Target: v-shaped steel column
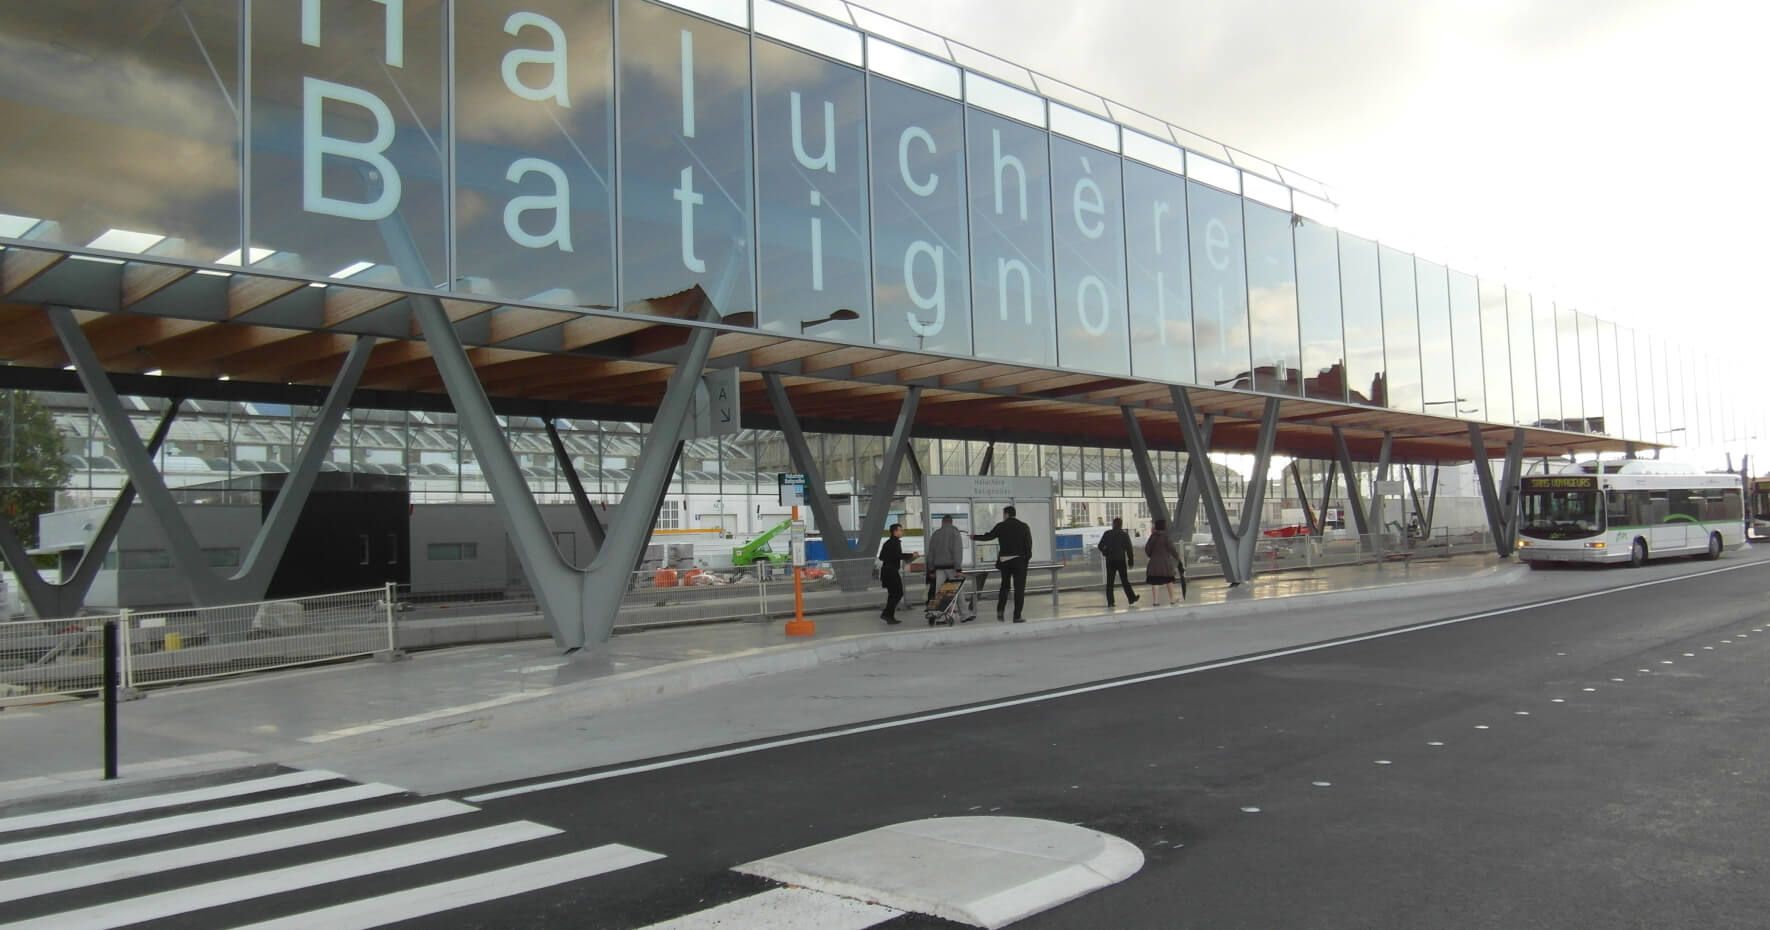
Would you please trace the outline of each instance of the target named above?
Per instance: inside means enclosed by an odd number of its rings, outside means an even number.
[[[1198,471],[1201,498],[1226,581],[1232,588],[1251,580],[1267,483],[1267,475],[1276,439],[1281,401],[1277,398],[1267,398],[1264,404],[1254,455],[1254,466],[1250,477],[1239,528],[1231,526],[1216,475],[1202,454],[1194,453],[1202,466]],[[1187,389],[1173,385],[1170,390],[1188,450],[1206,450],[1206,446]]]
[[[543,422],[558,463],[565,477],[576,508],[591,543],[589,555],[592,559],[604,544],[606,537],[606,530],[589,499],[570,456],[558,432],[555,421],[552,417],[546,417]]]
[[[1149,450],[1139,422],[1130,406],[1120,406],[1125,421],[1133,462],[1138,474],[1142,493],[1153,519],[1169,520],[1170,514],[1160,485],[1159,478],[1150,460]]]
[[[1325,512],[1318,518],[1318,510],[1312,505],[1297,462],[1293,460],[1288,467],[1288,471],[1298,492],[1305,518],[1306,527],[1312,536],[1322,536],[1322,526],[1325,519]],[[1321,508],[1325,511],[1326,502],[1324,498]],[[1331,490],[1331,478],[1328,486]]]
[[[38,618],[45,619],[72,617],[78,614],[102,564],[121,529],[135,497],[132,483],[125,481],[100,525],[88,542],[72,575],[57,583],[46,582],[8,521],[0,520],[0,555],[11,568]],[[149,459],[157,454],[178,413],[182,400],[173,398],[146,446]]]
[[[374,336],[358,336],[318,413],[310,433],[235,575],[225,579],[215,574],[163,478],[144,447],[96,355],[71,311],[64,307],[50,307],[47,312],[52,325],[74,365],[135,490],[159,523],[176,567],[195,604],[206,606],[262,600],[293,531],[376,341]]]
[[[1360,538],[1361,546],[1368,544],[1370,533],[1363,497],[1356,475],[1348,447],[1342,429],[1337,426],[1332,428],[1332,435],[1337,460],[1345,482],[1347,509],[1353,517],[1354,527]]]
[[[1471,422],[1468,426],[1475,472],[1481,488],[1488,521],[1497,555],[1502,559],[1511,557],[1515,549],[1516,502],[1526,434],[1522,428],[1517,428],[1507,450],[1501,488],[1496,488],[1480,424]]]
[[[1200,500],[1202,484],[1198,476],[1201,471],[1208,470],[1208,454],[1215,423],[1215,414],[1206,414],[1199,431],[1201,445],[1194,447],[1188,438],[1188,460],[1182,474],[1178,500],[1175,511],[1175,521],[1171,528],[1171,534],[1183,545],[1191,540],[1196,531],[1198,506]]]

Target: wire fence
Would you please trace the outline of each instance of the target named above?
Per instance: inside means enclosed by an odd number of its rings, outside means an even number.
[[[394,649],[394,591],[390,587],[226,606],[121,613],[59,620],[0,623],[0,706],[96,693],[103,687],[103,629],[108,620],[120,624],[122,683],[132,688],[191,681],[390,652]]]

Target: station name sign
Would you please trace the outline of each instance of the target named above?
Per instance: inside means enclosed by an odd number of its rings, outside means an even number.
[[[1598,486],[1597,476],[1556,476],[1554,477],[1533,477],[1523,479],[1522,486],[1523,491],[1580,490],[1596,490]]]

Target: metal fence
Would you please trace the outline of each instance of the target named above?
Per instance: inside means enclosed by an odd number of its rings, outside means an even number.
[[[131,688],[196,680],[388,652],[394,649],[394,590],[389,586],[375,589],[226,606],[155,611],[123,611],[117,614],[58,620],[0,623],[0,706],[61,696],[97,693],[103,686],[103,629],[108,620],[120,624],[122,683]]]

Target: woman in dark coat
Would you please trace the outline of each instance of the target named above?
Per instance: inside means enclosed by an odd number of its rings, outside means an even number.
[[[882,584],[888,593],[888,601],[880,617],[888,624],[897,624],[902,622],[895,617],[895,612],[905,593],[900,573],[902,566],[911,562],[917,557],[914,553],[907,554],[902,551],[902,525],[894,523],[889,528],[890,537],[881,547],[878,557],[881,563],[880,576]]]
[[[1179,551],[1168,534],[1166,520],[1158,519],[1153,522],[1151,534],[1144,546],[1146,555],[1146,580],[1151,585],[1154,605],[1159,607],[1174,603],[1184,598],[1184,571]],[[1176,580],[1183,586],[1180,598],[1175,597],[1173,587]]]

